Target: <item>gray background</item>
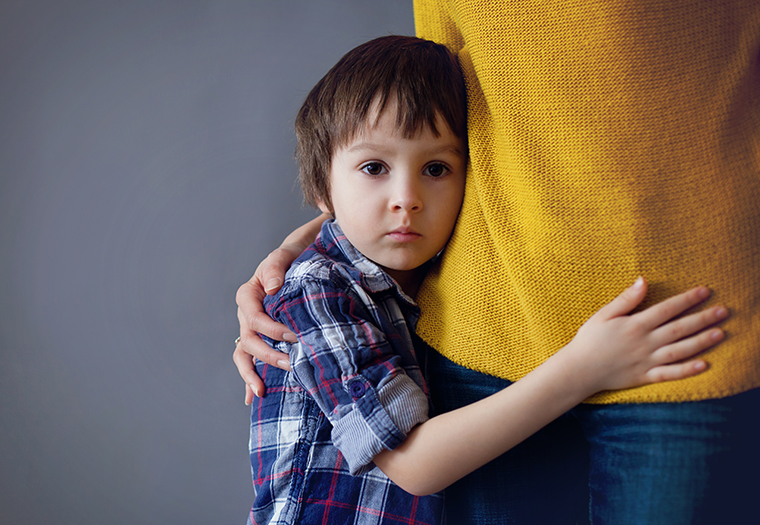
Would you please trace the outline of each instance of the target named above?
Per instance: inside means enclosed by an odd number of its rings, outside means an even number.
[[[234,294],[264,256],[293,228],[316,214],[302,206],[294,178],[292,119],[306,92],[342,54],[363,41],[389,33],[414,34],[411,0],[356,1],[192,0],[0,0],[0,522],[4,524],[187,524],[244,523],[252,498],[247,452],[248,410],[243,404],[243,385],[230,359],[237,330]]]

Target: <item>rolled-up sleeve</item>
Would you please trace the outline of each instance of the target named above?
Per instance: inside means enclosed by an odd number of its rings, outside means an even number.
[[[397,337],[390,337],[380,329],[373,314],[351,287],[343,288],[322,280],[306,280],[282,296],[271,313],[297,335],[298,342],[289,345],[291,367],[297,380],[333,424],[332,440],[348,462],[352,474],[363,472],[371,463],[375,455],[384,450],[392,450],[402,443],[411,429],[428,418],[428,399],[420,386],[407,375],[402,365],[403,358],[390,341],[400,344]]]

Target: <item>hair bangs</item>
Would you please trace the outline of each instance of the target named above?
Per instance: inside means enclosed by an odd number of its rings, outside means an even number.
[[[329,176],[332,156],[337,149],[349,143],[367,125],[374,126],[390,103],[396,103],[396,125],[403,138],[414,138],[427,127],[438,137],[437,120],[439,115],[457,137],[466,141],[466,96],[463,76],[456,57],[443,45],[414,37],[398,36],[386,36],[370,41],[350,51],[321,79],[308,95],[296,119],[297,148],[296,155],[299,165],[299,175],[306,202],[315,205],[320,202],[332,209],[329,193]]]

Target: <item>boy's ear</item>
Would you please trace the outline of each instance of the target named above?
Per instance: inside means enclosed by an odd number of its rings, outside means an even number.
[[[322,200],[320,199],[321,200],[317,200],[317,206],[319,210],[323,213],[332,215],[332,213]]]

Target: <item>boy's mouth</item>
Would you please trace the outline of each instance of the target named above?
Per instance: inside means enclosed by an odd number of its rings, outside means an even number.
[[[412,228],[402,227],[388,233],[387,235],[397,242],[411,242],[419,239],[422,235],[414,231]]]

